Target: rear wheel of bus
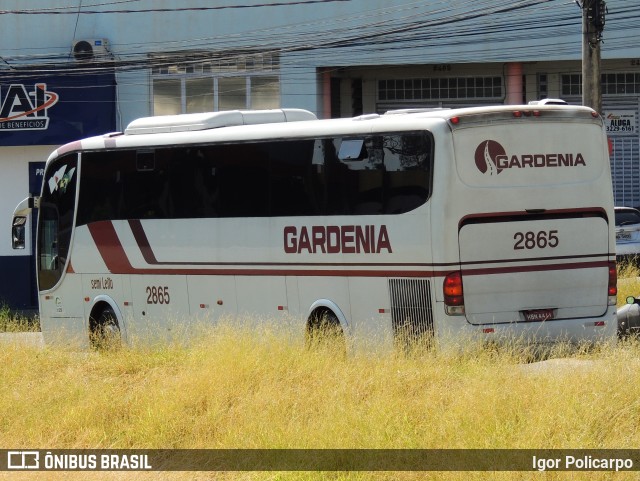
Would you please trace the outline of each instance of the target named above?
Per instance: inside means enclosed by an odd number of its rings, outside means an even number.
[[[318,309],[309,318],[306,331],[306,346],[310,349],[322,349],[331,351],[342,356],[346,355],[346,342],[343,330],[338,318],[330,309]]]
[[[90,343],[92,348],[99,350],[117,349],[121,344],[121,333],[116,314],[111,306],[106,306],[100,310],[96,316],[90,316]]]

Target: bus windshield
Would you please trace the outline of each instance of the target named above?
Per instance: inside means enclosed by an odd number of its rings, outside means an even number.
[[[48,166],[44,181],[39,213],[39,222],[37,247],[38,257],[38,277],[39,287],[41,291],[53,288],[61,278],[65,266],[69,251],[75,206],[77,155],[74,153],[60,158]]]

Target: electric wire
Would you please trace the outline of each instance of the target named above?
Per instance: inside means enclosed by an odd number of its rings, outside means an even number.
[[[579,58],[580,46],[581,13],[572,1],[546,0],[522,0],[498,5],[492,0],[465,0],[452,5],[451,1],[429,2],[417,1],[388,6],[375,10],[368,9],[349,16],[331,15],[303,22],[278,25],[250,32],[240,32],[193,39],[174,39],[167,42],[140,42],[127,45],[112,44],[115,58],[98,63],[81,65],[73,62],[61,62],[69,55],[46,49],[2,49],[3,75],[11,68],[23,75],[85,76],[92,73],[115,72],[119,74],[119,86],[149,85],[142,80],[128,79],[122,77],[169,67],[180,61],[181,65],[198,64],[205,60],[230,61],[240,54],[267,52],[286,60],[287,70],[294,75],[280,81],[285,85],[296,85],[295,70],[306,71],[310,65],[368,67],[425,64],[425,54],[446,50],[446,60],[436,54],[429,57],[439,62],[469,62],[473,52],[478,51],[482,62],[503,61],[507,55],[513,60],[539,58],[541,50],[547,49],[557,58],[568,57]],[[623,49],[632,42],[640,40],[640,31],[637,26],[640,15],[640,5],[628,5],[615,9],[610,7],[605,32],[605,46],[610,49]],[[308,4],[329,2],[301,1],[256,4],[262,6],[281,7],[294,4],[311,8]],[[139,2],[139,0],[86,4],[84,8]],[[155,13],[162,16],[170,10],[174,13],[201,7],[184,7],[180,9],[156,9]],[[52,13],[47,9],[31,9],[29,14]],[[105,14],[109,12],[93,10],[82,11]],[[77,9],[77,5],[57,9]]]

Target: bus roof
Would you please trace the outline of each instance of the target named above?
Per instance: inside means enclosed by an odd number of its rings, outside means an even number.
[[[252,125],[312,120],[317,120],[316,116],[307,110],[297,109],[274,109],[272,110],[264,110],[244,111],[236,110],[216,112],[148,117],[138,119],[131,122],[125,130],[125,135],[134,135],[192,131],[242,125]]]
[[[543,120],[578,119],[602,122],[598,114],[588,107],[549,104],[545,105],[507,105],[450,109],[406,109],[390,111],[383,114],[366,114],[358,117],[320,120],[311,112],[300,109],[281,109],[257,111],[230,111],[196,114],[149,117],[133,120],[123,133],[117,132],[84,139],[64,145],[52,153],[49,160],[72,151],[147,147],[205,143],[251,141],[337,135],[363,135],[374,132],[387,132],[395,129],[404,130],[428,129],[440,125],[448,125],[452,130],[459,127],[503,121],[518,118],[539,118]]]

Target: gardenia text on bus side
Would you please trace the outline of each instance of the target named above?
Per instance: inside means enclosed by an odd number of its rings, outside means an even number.
[[[306,252],[307,253],[379,253],[384,249],[389,253],[393,253],[386,225],[381,225],[378,230],[375,225],[349,225],[335,226],[315,226],[307,227],[285,226],[284,231],[284,251],[289,254]]]
[[[566,166],[570,167],[582,165],[587,166],[581,153],[573,154],[524,154],[519,156],[514,154],[510,156],[506,155],[500,155],[496,156],[496,164],[499,169],[514,168],[539,167],[561,167]]]
[[[479,144],[475,151],[475,164],[482,174],[493,175],[501,173],[504,169],[521,168],[567,167],[587,166],[582,152],[548,153],[540,153],[508,154],[506,149],[498,142],[493,140],[485,140]]]

